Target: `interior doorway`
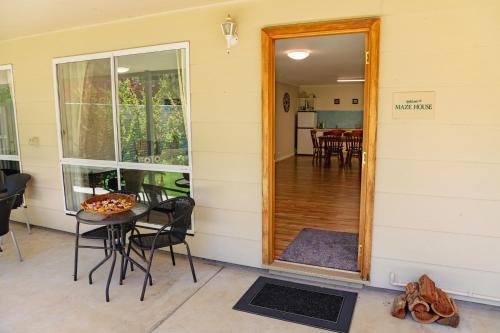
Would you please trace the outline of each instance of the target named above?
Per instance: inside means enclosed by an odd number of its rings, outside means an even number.
[[[286,262],[300,264],[300,271],[315,266],[335,270],[348,271],[365,280],[369,279],[371,248],[371,231],[373,204],[375,147],[379,20],[375,19],[353,20],[266,28],[262,30],[263,60],[263,218],[263,262],[268,265]]]

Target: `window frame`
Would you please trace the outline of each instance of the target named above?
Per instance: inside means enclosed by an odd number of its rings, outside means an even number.
[[[55,101],[58,146],[62,188],[64,192],[63,199],[63,205],[65,213],[69,215],[73,215],[77,213],[67,209],[66,202],[66,195],[64,189],[63,165],[115,168],[117,172],[118,179],[121,179],[120,169],[129,169],[149,171],[185,173],[190,173],[190,192],[191,198],[194,194],[193,187],[191,121],[190,78],[190,47],[189,42],[174,43],[118,50],[113,51],[56,58],[52,59],[53,81],[53,85]],[[116,65],[116,58],[122,56],[167,51],[179,50],[185,48],[185,60],[186,66],[185,71],[186,129],[186,136],[188,144],[188,165],[174,165],[131,162],[121,162],[121,145],[118,103],[118,73],[115,69]],[[113,132],[115,155],[115,160],[98,160],[74,158],[68,158],[64,157],[62,134],[61,116],[57,69],[57,65],[82,61],[98,60],[101,59],[109,59],[110,63],[111,95],[112,101],[113,123]],[[118,181],[118,189],[121,189],[121,181]],[[192,223],[191,230],[194,230],[194,217]]]
[[[11,64],[6,64],[4,65],[0,65],[0,70],[5,70],[10,71],[10,91],[12,99],[14,118],[14,123],[16,135],[15,136],[16,140],[16,144],[17,154],[15,155],[10,155],[0,154],[0,160],[17,162],[19,165],[19,172],[22,173],[22,166],[20,144],[17,115],[16,99],[15,94],[14,80],[13,65]]]

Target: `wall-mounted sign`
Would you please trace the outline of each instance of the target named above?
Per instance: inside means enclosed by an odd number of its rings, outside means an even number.
[[[394,92],[392,100],[392,109],[393,119],[417,119],[432,120],[435,116],[435,91],[416,91],[414,92]]]

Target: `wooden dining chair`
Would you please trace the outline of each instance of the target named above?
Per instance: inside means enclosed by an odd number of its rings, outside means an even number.
[[[355,133],[357,133],[358,137],[360,133],[362,137],[363,131],[363,129],[355,129],[350,132]]]
[[[321,163],[323,156],[323,152],[324,148],[317,136],[317,130],[311,130],[311,136],[313,147],[313,156],[312,163],[319,162]]]
[[[358,158],[360,168],[361,170],[363,147],[363,130],[355,130],[345,134],[346,140],[346,148],[347,152],[346,161],[346,165],[352,166],[351,160],[353,156]]]
[[[344,164],[344,156],[343,152],[344,148],[342,135],[346,131],[338,129],[328,131],[324,133],[325,151],[325,164],[329,165],[331,162],[331,155],[338,156],[338,158],[342,167]]]

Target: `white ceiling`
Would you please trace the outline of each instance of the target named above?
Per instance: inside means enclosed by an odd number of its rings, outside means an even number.
[[[228,0],[0,0],[0,41],[26,36],[77,27],[98,24],[118,20],[170,11],[178,10],[229,2]]]
[[[337,78],[358,78],[364,76],[364,53],[365,35],[361,33],[327,36],[284,39],[276,41],[276,80],[282,82],[297,85],[319,85],[332,84],[336,83]],[[305,49],[311,52],[309,57],[299,61],[290,59],[286,54],[286,50]]]

